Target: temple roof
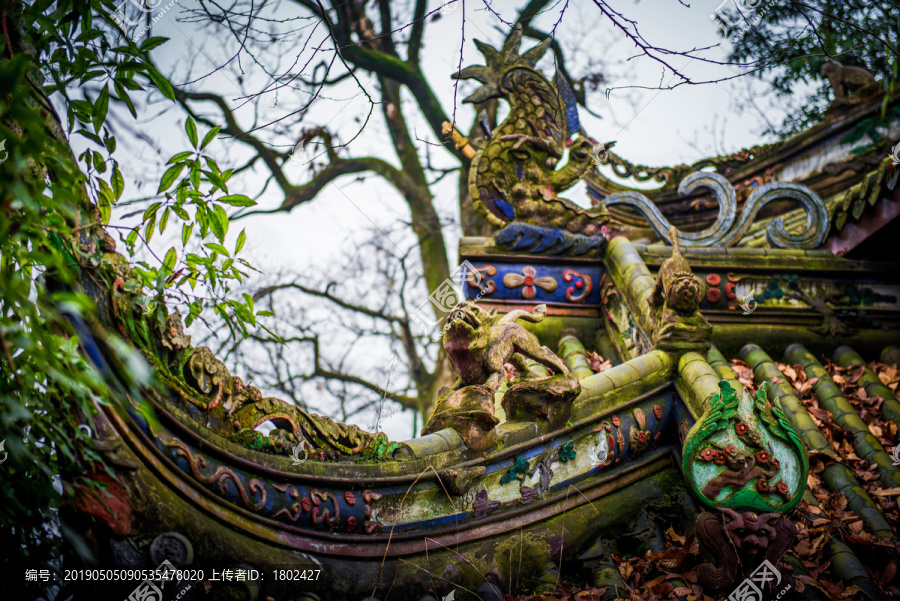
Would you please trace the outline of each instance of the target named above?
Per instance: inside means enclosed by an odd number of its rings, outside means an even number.
[[[846,253],[899,214],[894,196],[898,175],[889,156],[892,140],[900,139],[900,123],[884,119],[888,125],[875,125],[881,116],[882,102],[878,99],[829,121],[825,121],[784,141],[748,148],[732,154],[703,159],[692,164],[667,167],[651,167],[633,164],[611,152],[609,168],[616,176],[642,182],[654,181],[662,184],[657,188],[638,191],[651,200],[671,223],[688,232],[709,227],[716,218],[716,201],[701,191],[682,197],[677,192],[679,182],[692,173],[703,170],[722,174],[735,186],[738,194],[738,209],[742,210],[749,194],[756,187],[775,181],[793,182],[806,186],[822,197],[828,207],[831,229],[825,247],[837,254]],[[788,202],[780,202],[766,207],[737,246],[768,247],[764,232],[771,220],[781,216],[789,226],[803,227],[804,212]],[[646,236],[650,242],[658,238],[646,227],[646,221],[630,207],[612,207],[610,211],[620,228],[636,241]],[[594,201],[604,200],[612,194],[633,190],[603,175],[604,168],[590,172],[585,179]],[[889,107],[891,111],[900,111],[899,94]],[[855,224],[852,233],[843,230],[846,224]]]

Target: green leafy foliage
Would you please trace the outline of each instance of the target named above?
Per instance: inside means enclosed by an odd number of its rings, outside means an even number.
[[[80,288],[86,269],[99,279],[114,275],[109,246],[98,226],[108,226],[126,190],[125,178],[113,155],[118,144],[107,126],[110,111],[124,109],[136,117],[145,95],[158,93],[174,101],[175,89],[152,63],[149,53],[167,40],[151,37],[138,46],[123,35],[111,18],[112,3],[95,0],[37,0],[8,7],[7,24],[24,23],[29,29],[0,37],[5,51],[0,61],[0,137],[7,155],[0,164],[0,435],[6,457],[0,467],[0,545],[5,551],[0,562],[4,574],[23,574],[24,569],[52,568],[59,555],[59,539],[50,535],[47,526],[57,508],[77,491],[93,491],[102,502],[104,486],[96,476],[116,474],[79,423],[96,414],[98,405],[117,403],[128,391],[136,400],[150,376],[144,360],[114,335],[93,328],[96,305]],[[238,255],[247,240],[242,231],[230,251],[225,244],[230,225],[229,209],[252,206],[255,201],[227,189],[232,170],[221,171],[213,156],[218,126],[202,133],[189,117],[184,130],[192,149],[174,155],[159,184],[157,196],[142,203],[138,227],[118,227],[123,250],[133,259],[158,234],[180,221],[180,245],[170,247],[153,261],[133,264],[136,280],[127,281],[124,290],[176,308],[191,321],[207,310],[221,316],[236,335],[246,335],[258,316],[249,295],[230,295],[230,284],[243,281],[252,267]],[[80,347],[89,338],[102,345],[107,365],[98,372]],[[90,145],[76,160],[66,137],[82,136]],[[48,99],[53,96],[62,108],[62,130]],[[153,317],[162,326],[166,315],[158,302]],[[20,598],[38,598],[38,588]],[[55,479],[65,473],[65,488]]]
[[[892,94],[898,80],[898,60],[900,45],[900,29],[896,3],[889,0],[849,3],[836,0],[820,0],[811,2],[766,2],[758,20],[755,12],[745,8],[741,18],[732,6],[727,12],[729,20],[743,26],[748,22],[755,23],[744,35],[736,36],[729,60],[759,69],[759,74],[771,83],[776,93],[781,96],[792,96],[807,83],[813,88],[800,102],[798,110],[787,116],[777,133],[784,139],[822,121],[825,110],[833,96],[829,83],[820,74],[821,67],[831,57],[844,65],[863,67],[884,83],[888,94]],[[883,110],[887,111],[887,97]]]

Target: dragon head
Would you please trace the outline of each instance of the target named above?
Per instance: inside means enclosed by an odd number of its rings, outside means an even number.
[[[468,348],[476,347],[479,339],[485,336],[487,331],[499,320],[495,310],[487,310],[480,307],[472,301],[463,301],[456,305],[448,317],[443,336],[445,345],[465,341]]]

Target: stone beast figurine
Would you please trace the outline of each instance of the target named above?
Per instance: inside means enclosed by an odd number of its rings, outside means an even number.
[[[546,347],[542,346],[534,335],[515,322],[521,318],[534,323],[541,321],[546,313],[546,305],[538,305],[533,312],[517,310],[502,316],[467,301],[456,306],[449,316],[441,343],[458,378],[452,387],[441,389],[435,410],[422,432],[423,436],[450,426],[456,430],[470,449],[485,450],[497,442],[493,429],[499,421],[494,414],[494,395],[507,377],[506,364],[512,364],[524,377],[510,386],[504,396],[503,405],[509,419],[538,420],[553,428],[563,424],[568,417],[572,402],[580,391],[580,385],[561,359]],[[555,375],[544,378],[528,378],[527,357],[554,371]]]
[[[826,119],[831,120],[837,118],[855,106],[875,99],[882,91],[881,86],[870,72],[864,69],[857,67],[846,66],[833,60],[827,60],[820,69],[820,75],[828,80],[835,93],[835,98],[826,110]]]
[[[676,352],[696,351],[704,353],[710,348],[711,328],[699,311],[701,284],[695,277],[686,259],[681,255],[675,227],[673,226],[668,230],[673,247],[672,256],[661,264],[650,300],[651,309],[654,319],[653,341],[657,349]]]

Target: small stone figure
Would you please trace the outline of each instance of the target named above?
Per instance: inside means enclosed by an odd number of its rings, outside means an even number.
[[[679,352],[696,351],[705,353],[710,348],[711,327],[699,312],[700,283],[694,276],[689,264],[680,252],[676,229],[671,225],[669,232],[673,248],[671,257],[663,262],[657,275],[656,283],[650,301],[651,309],[655,314],[655,323],[653,341],[656,347],[662,350]]]
[[[835,98],[827,109],[825,114],[827,120],[833,120],[845,113],[851,108],[874,99],[883,91],[881,86],[870,72],[862,68],[843,65],[833,60],[829,60],[821,67],[820,75],[828,80],[835,93]]]
[[[436,409],[423,430],[423,435],[449,427],[455,428],[470,449],[483,450],[495,443],[496,439],[493,429],[499,421],[494,414],[494,395],[508,374],[504,364],[511,363],[520,373],[527,374],[526,357],[552,370],[556,375],[546,378],[527,380],[513,384],[505,394],[503,403],[509,419],[541,419],[557,423],[561,415],[568,414],[571,402],[580,391],[580,385],[561,359],[546,347],[542,346],[534,335],[515,322],[521,318],[533,323],[541,321],[546,313],[546,305],[538,305],[533,312],[517,310],[499,317],[494,310],[485,310],[468,300],[456,306],[448,318],[449,324],[443,334],[443,345],[450,363],[459,377],[452,387],[441,389]]]

